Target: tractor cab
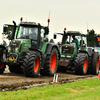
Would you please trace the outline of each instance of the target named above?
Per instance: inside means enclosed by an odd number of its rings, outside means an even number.
[[[87,45],[87,40],[85,35],[80,33],[81,32],[75,31],[67,31],[67,33],[64,29],[64,33],[57,33],[57,34],[62,35],[62,40],[60,48],[61,47],[60,49],[61,53],[61,57],[65,56],[69,58],[69,57],[72,58],[77,55],[77,54],[79,51],[80,50],[85,50]],[[54,37],[55,37],[56,40],[56,35],[56,33]]]
[[[48,42],[48,37],[49,29],[46,25],[46,27],[39,24],[40,23],[31,22],[27,22],[21,21],[19,25],[18,26],[17,28],[15,23],[13,26],[13,30],[11,38],[11,42],[9,44],[8,52],[12,53],[10,52],[12,52],[16,53],[20,55],[24,53],[25,52],[26,52],[30,49],[34,49],[39,50],[37,49],[42,49],[43,45],[44,42]]]

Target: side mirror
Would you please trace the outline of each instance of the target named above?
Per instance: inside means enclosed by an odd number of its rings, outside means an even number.
[[[49,33],[49,28],[47,27],[43,28],[45,29],[45,33],[44,34],[48,35]]]
[[[54,39],[58,38],[57,37],[56,33],[55,35],[54,33]]]

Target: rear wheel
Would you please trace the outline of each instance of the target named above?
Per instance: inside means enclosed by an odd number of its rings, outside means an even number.
[[[27,53],[24,60],[23,67],[23,71],[25,75],[25,76],[30,77],[35,77],[39,74],[41,65],[41,56],[39,52],[31,52],[31,51]]]
[[[88,55],[84,53],[79,53],[76,58],[74,63],[75,67],[75,73],[78,74],[83,75],[87,73],[88,65]]]
[[[93,57],[92,64],[91,73],[94,74],[98,74],[99,70],[99,56],[98,52],[94,52]]]
[[[51,50],[51,54],[49,55],[47,55],[44,66],[44,69],[41,70],[41,74],[44,75],[51,76],[55,74],[57,70],[58,64],[58,52],[56,48],[54,48]]]

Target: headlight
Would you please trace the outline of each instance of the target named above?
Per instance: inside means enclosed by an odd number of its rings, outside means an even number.
[[[61,55],[61,57],[65,57],[65,55]]]

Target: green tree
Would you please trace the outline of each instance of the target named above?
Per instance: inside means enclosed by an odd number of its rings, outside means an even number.
[[[93,29],[89,31],[88,34],[89,35],[96,35],[94,30]]]
[[[9,25],[6,27],[6,31],[2,33],[5,37],[6,36],[7,39],[11,38],[13,27],[13,25]]]
[[[94,47],[96,44],[96,39],[95,41],[96,34],[94,30],[93,29],[91,30],[87,33],[87,45],[90,47]]]
[[[5,40],[4,39],[2,45],[5,46],[7,46],[7,44]]]

